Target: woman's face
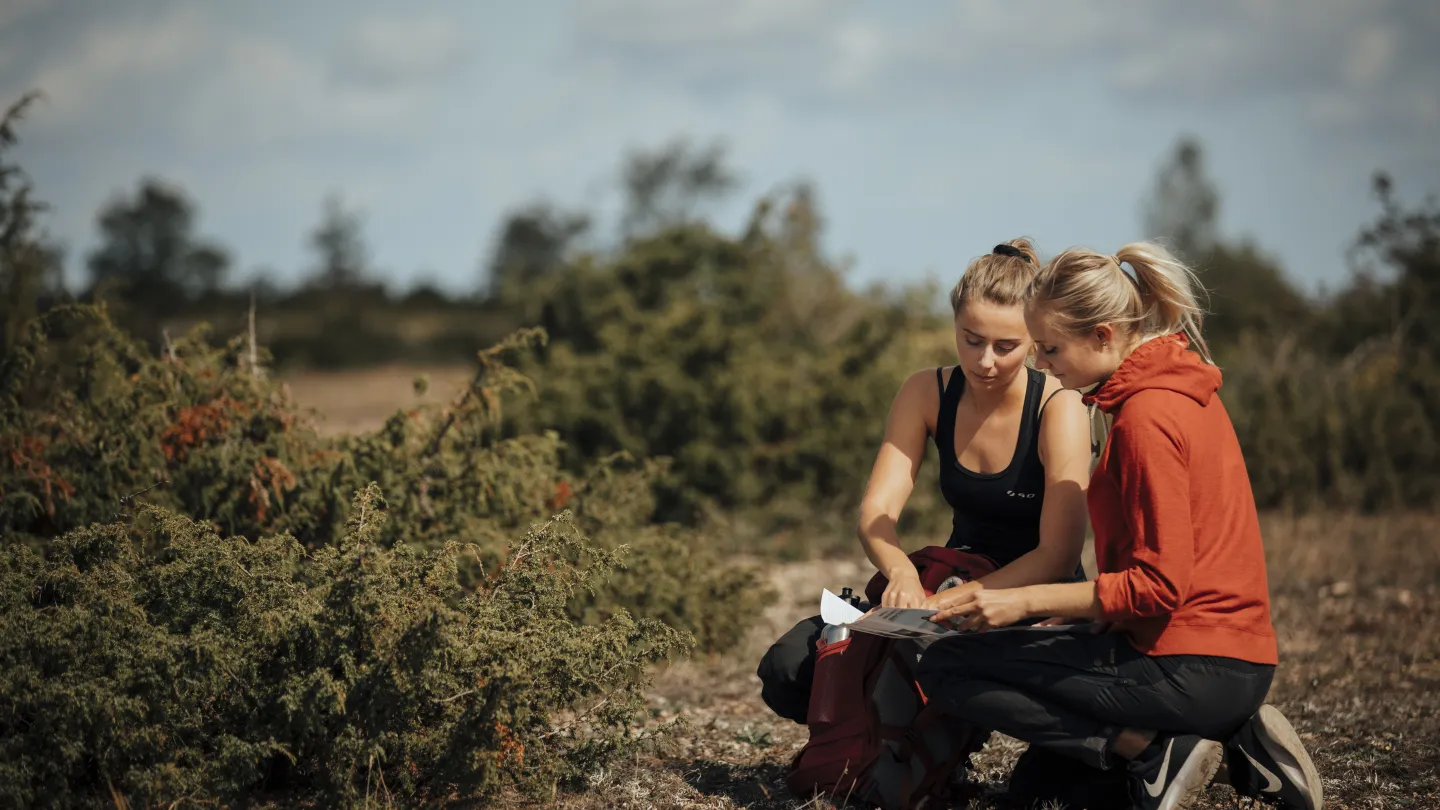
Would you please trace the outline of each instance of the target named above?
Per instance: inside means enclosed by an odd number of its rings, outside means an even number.
[[[1031,340],[1026,328],[1023,307],[1019,305],[1002,306],[981,300],[963,303],[955,319],[957,354],[960,368],[965,375],[967,385],[987,389],[999,389],[1009,384],[1023,365],[1031,347]]]
[[[1114,329],[1106,323],[1089,333],[1076,335],[1055,328],[1045,308],[1027,308],[1025,314],[1027,329],[1035,344],[1036,367],[1050,372],[1066,389],[1084,389],[1104,381],[1116,370],[1122,358],[1113,341]]]

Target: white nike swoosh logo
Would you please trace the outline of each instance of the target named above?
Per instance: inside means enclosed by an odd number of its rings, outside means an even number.
[[[1262,792],[1271,793],[1278,792],[1282,789],[1282,784],[1279,778],[1272,772],[1252,757],[1242,746],[1237,744],[1240,751],[1254,768],[1265,777],[1267,783]]]
[[[1174,738],[1172,738],[1167,745],[1165,753],[1160,770],[1160,773],[1154,783],[1144,782],[1147,793],[1152,797],[1159,797],[1164,790],[1167,779],[1168,771],[1168,765],[1173,747]]]

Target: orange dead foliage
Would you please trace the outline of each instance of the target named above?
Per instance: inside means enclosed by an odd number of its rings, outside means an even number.
[[[192,447],[221,435],[233,424],[235,416],[244,417],[250,414],[248,406],[229,397],[222,396],[210,402],[181,409],[177,415],[175,423],[165,428],[160,438],[167,460],[174,462],[183,460]]]
[[[573,497],[574,493],[572,488],[567,481],[562,480],[556,483],[554,493],[547,503],[548,508],[555,510],[562,509],[569,500]]]
[[[500,746],[500,750],[495,753],[497,765],[502,767],[511,761],[516,768],[523,766],[524,746],[508,726],[497,721],[495,727]]]
[[[67,501],[76,489],[69,483],[58,476],[43,458],[45,443],[42,439],[35,437],[24,437],[19,440],[18,446],[11,449],[8,454],[13,467],[30,481],[38,483],[43,496],[47,515],[53,518],[55,513],[54,495],[57,491]]]
[[[256,462],[249,480],[250,492],[248,502],[255,507],[257,519],[263,521],[266,517],[271,501],[272,491],[275,501],[283,505],[283,493],[294,488],[297,482],[295,476],[279,459],[267,456]]]

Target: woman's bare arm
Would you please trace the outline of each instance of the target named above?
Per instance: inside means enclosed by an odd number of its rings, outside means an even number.
[[[911,493],[925,453],[928,432],[925,415],[938,397],[934,371],[927,370],[914,373],[902,386],[891,403],[883,440],[872,469],[860,507],[857,535],[868,558],[892,583],[892,588],[904,591],[904,600],[887,588],[885,601],[904,607],[915,607],[925,598],[915,568],[900,545],[897,530],[898,520]]]

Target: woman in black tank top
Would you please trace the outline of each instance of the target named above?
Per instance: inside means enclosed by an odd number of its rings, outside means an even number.
[[[1045,473],[1039,452],[1040,437],[1039,424],[1045,407],[1058,391],[1041,401],[1046,387],[1046,375],[1033,369],[1025,369],[1025,394],[1013,454],[1009,465],[995,473],[979,473],[963,467],[955,453],[954,428],[965,381],[963,373],[952,373],[947,385],[943,369],[934,370],[940,397],[937,426],[933,436],[939,455],[939,488],[954,512],[953,527],[947,546],[988,556],[1003,567],[1039,545],[1041,515],[1044,502]]]
[[[952,588],[939,595],[958,597],[983,587],[1002,588],[1070,579],[1077,570],[1086,526],[1085,486],[1089,472],[1089,423],[1078,395],[1024,364],[1031,347],[1021,304],[1024,287],[1038,269],[1029,241],[1017,240],[973,261],[951,295],[960,365],[953,369],[925,369],[907,379],[891,406],[883,442],[861,506],[858,534],[869,558],[890,580],[885,603],[917,607],[926,599],[894,528],[916,479],[931,437],[940,449],[939,487],[955,513],[949,545],[991,556],[1002,567],[978,581]],[[757,667],[764,701],[780,716],[805,723],[821,621],[817,615],[800,622],[772,645]],[[937,537],[910,543],[912,549],[940,544]]]
[[[868,557],[889,580],[882,604],[906,607],[937,607],[983,587],[1002,588],[1075,579],[1086,528],[1085,492],[1090,462],[1089,421],[1079,396],[1024,362],[1033,346],[1024,323],[1023,293],[1039,268],[1028,240],[1017,240],[973,261],[951,295],[959,363],[952,369],[928,369],[911,375],[893,401],[885,434],[861,507],[857,534]],[[913,487],[930,438],[939,449],[939,487],[955,515],[947,545],[991,557],[1000,567],[993,574],[927,600],[895,528]],[[936,542],[931,540],[912,544],[910,550]]]

